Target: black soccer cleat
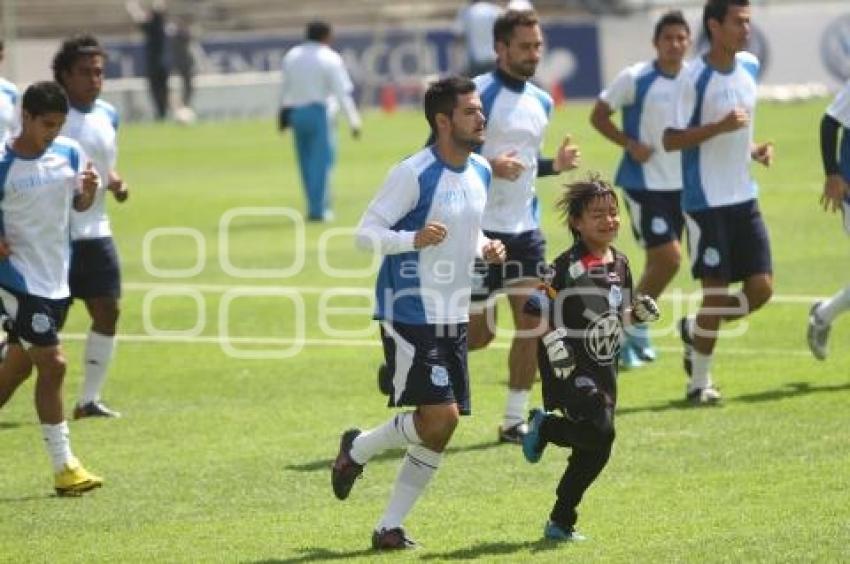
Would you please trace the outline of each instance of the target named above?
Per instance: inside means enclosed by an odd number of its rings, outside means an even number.
[[[526,422],[522,421],[510,427],[505,428],[500,425],[498,429],[498,443],[509,443],[522,445],[525,437],[528,432],[528,426]]]
[[[360,429],[353,428],[344,432],[341,437],[339,451],[332,467],[332,474],[331,478],[334,495],[339,499],[343,500],[347,498],[354,484],[355,480],[361,476],[365,465],[358,464],[351,458],[350,453],[353,442],[361,433]]]
[[[77,404],[74,409],[72,418],[77,419],[93,417],[102,418],[121,418],[121,413],[120,412],[113,410],[108,407],[101,401],[93,401],[82,404]]]
[[[378,367],[377,374],[377,379],[379,391],[386,396],[390,396],[393,391],[392,376],[386,364],[382,364]]]
[[[416,549],[419,545],[412,539],[408,537],[404,529],[400,527],[389,529],[373,530],[372,541],[372,548],[375,550],[401,550]]]

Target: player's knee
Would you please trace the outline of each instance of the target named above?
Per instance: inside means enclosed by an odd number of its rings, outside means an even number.
[[[40,376],[43,375],[52,378],[63,379],[67,369],[67,362],[64,356],[61,353],[59,354],[47,356],[38,363],[38,371]]]
[[[773,294],[772,284],[768,282],[762,282],[755,286],[749,296],[750,302],[750,310],[754,311],[765,305],[771,298]]]
[[[609,423],[595,424],[592,443],[592,450],[597,451],[607,451],[611,449],[616,437],[616,433],[613,424]]]
[[[612,416],[610,410],[606,409],[604,414],[593,422],[594,438],[593,442],[595,447],[593,450],[602,451],[610,451],[616,437],[616,433]]]
[[[93,310],[93,324],[95,331],[104,334],[114,334],[120,314],[120,308],[117,301],[103,303],[95,310]]]
[[[468,337],[468,346],[469,350],[478,350],[486,347],[494,340],[494,334],[485,328],[483,329],[469,332]]]
[[[454,432],[459,422],[459,414],[457,409],[442,409],[437,412],[422,415],[421,419],[422,425],[417,427],[417,431],[424,446],[437,451],[442,451],[448,443]]]
[[[682,255],[681,250],[677,247],[671,249],[669,253],[666,256],[666,263],[669,270],[674,274],[678,271],[681,266],[682,260]]]

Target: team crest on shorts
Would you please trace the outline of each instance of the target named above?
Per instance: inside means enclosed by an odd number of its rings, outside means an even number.
[[[46,314],[42,313],[37,313],[32,316],[31,321],[31,326],[33,331],[38,334],[42,334],[46,333],[50,330],[51,326],[50,318]]]
[[[433,385],[439,387],[445,387],[449,385],[449,377],[447,369],[442,366],[436,365],[432,367],[430,376]]]
[[[717,267],[720,263],[720,254],[717,248],[711,247],[707,247],[703,254],[703,262],[706,266],[711,267]]]
[[[661,235],[667,232],[669,228],[667,223],[665,219],[661,217],[653,217],[651,224],[651,228],[652,232],[656,235]]]

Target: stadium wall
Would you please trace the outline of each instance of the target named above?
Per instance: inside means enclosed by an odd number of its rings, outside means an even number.
[[[761,83],[770,86],[801,84],[821,84],[830,89],[836,89],[846,80],[850,79],[850,2],[803,2],[795,4],[781,4],[753,7],[754,29],[750,48],[762,61]],[[601,58],[603,80],[607,85],[621,69],[637,60],[653,57],[651,38],[654,23],[664,10],[657,9],[621,18],[606,17],[599,20],[599,31],[602,48]],[[695,53],[706,48],[702,33],[702,8],[682,9],[696,38]]]
[[[840,2],[794,4],[754,7],[755,37],[752,48],[763,61],[762,83],[767,91],[793,85],[815,85],[805,92],[817,94],[836,88],[850,76],[850,6]],[[390,94],[392,103],[418,102],[424,83],[435,75],[463,68],[463,47],[454,42],[448,24],[400,29],[339,30],[336,46],[345,59],[358,86],[357,98],[363,106],[386,104]],[[569,98],[591,98],[625,66],[637,60],[652,57],[651,32],[660,9],[619,17],[606,17],[596,20],[551,22],[544,27],[548,47],[537,79],[549,89],[556,85]],[[301,34],[206,36],[194,104],[198,116],[208,119],[274,115],[278,102],[279,62],[286,50],[301,40]],[[142,47],[138,40],[116,39],[105,41],[110,54],[109,81],[104,97],[117,105],[125,120],[149,119],[152,113],[143,76]],[[50,77],[49,62],[56,47],[56,41],[20,41],[6,55],[15,59],[13,66],[19,70],[16,82],[23,84]],[[692,8],[684,10],[696,37],[701,34],[701,9]],[[171,91],[176,95],[179,87],[175,82]]]

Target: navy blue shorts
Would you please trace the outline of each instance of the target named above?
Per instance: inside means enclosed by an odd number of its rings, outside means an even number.
[[[3,325],[8,334],[8,342],[14,344],[20,344],[26,348],[32,346],[47,347],[59,345],[59,333],[65,322],[70,301],[69,299],[50,299],[21,293],[4,287],[0,287],[0,306],[9,320]]]
[[[684,223],[684,219],[681,207],[681,190],[665,191],[635,190],[624,190],[624,201],[630,215],[632,231],[637,242],[641,247],[648,249],[681,240]]]
[[[386,364],[392,377],[392,390],[389,396],[389,407],[406,406],[457,404],[461,415],[469,415],[471,411],[469,382],[467,362],[467,324],[449,325],[414,325],[382,321],[380,325]]]
[[[117,250],[111,237],[88,239],[73,241],[69,277],[69,284],[72,297],[82,299],[105,297],[119,298],[121,294],[121,277],[119,259]]]
[[[692,274],[695,279],[713,278],[729,282],[742,281],[756,274],[772,274],[772,265],[769,236],[756,200],[751,200],[743,203],[686,213],[689,249],[692,266]]]
[[[545,259],[546,245],[542,233],[539,229],[529,231],[517,234],[511,234],[487,231],[483,232],[487,238],[501,240],[506,249],[506,261],[502,264],[488,264],[480,260],[476,261],[475,270],[473,278],[471,299],[475,302],[484,301],[514,280],[529,278],[542,279],[546,273],[548,267]]]

